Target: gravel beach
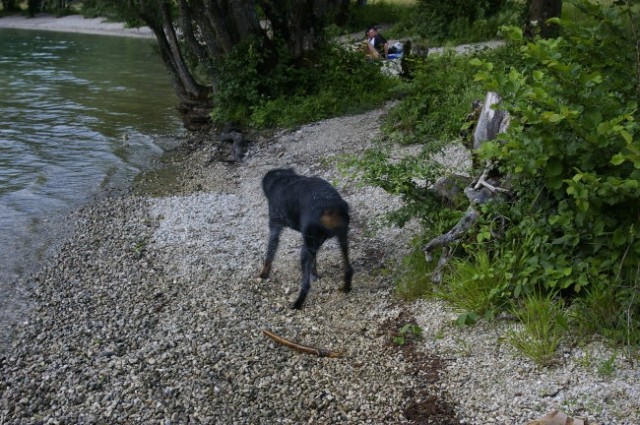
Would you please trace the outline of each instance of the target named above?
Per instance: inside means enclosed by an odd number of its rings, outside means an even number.
[[[457,314],[438,301],[403,302],[395,295],[393,269],[407,252],[416,227],[378,229],[376,219],[400,205],[400,201],[373,187],[364,186],[337,172],[335,158],[364,151],[380,135],[379,124],[385,108],[358,115],[330,119],[253,141],[242,164],[220,161],[221,150],[212,139],[175,160],[175,184],[156,195],[110,196],[79,209],[65,220],[71,234],[59,251],[34,277],[33,308],[28,320],[18,326],[12,347],[0,355],[0,424],[410,424],[524,424],[557,408],[592,425],[636,425],[640,423],[640,372],[637,352],[614,351],[597,341],[581,347],[563,347],[555,365],[543,368],[522,357],[504,338],[515,323],[506,318],[461,329],[454,324]],[[292,166],[301,174],[316,174],[334,183],[352,209],[351,253],[355,272],[352,293],[341,293],[341,256],[334,240],[325,244],[318,258],[319,281],[314,283],[303,311],[290,310],[299,279],[299,234],[285,230],[269,281],[256,280],[267,243],[267,207],[259,183],[267,169]],[[343,358],[322,358],[293,351],[263,336],[265,328],[303,345],[344,352]],[[393,334],[405,323],[416,323],[423,331],[420,341],[400,347],[390,342]],[[442,156],[459,166],[469,159],[465,151],[454,146]]]
[[[512,323],[507,320],[461,329],[452,324],[457,315],[434,301],[401,302],[395,295],[392,274],[388,273],[407,251],[413,227],[374,229],[374,220],[400,203],[377,188],[362,186],[337,173],[334,159],[344,154],[362,152],[378,135],[383,110],[327,120],[252,143],[243,164],[233,165],[216,160],[219,148],[212,141],[180,159],[177,185],[169,196],[125,196],[108,198],[77,211],[68,221],[76,230],[51,263],[37,275],[33,316],[19,327],[13,347],[1,360],[0,415],[1,424],[80,423],[86,424],[277,423],[344,423],[523,424],[556,408],[596,424],[640,424],[640,388],[637,362],[597,344],[563,351],[558,365],[544,369],[521,357],[503,338]],[[270,281],[256,280],[267,239],[267,210],[259,180],[269,168],[292,165],[299,173],[317,174],[335,183],[353,210],[352,255],[356,271],[352,293],[340,293],[341,260],[337,243],[329,241],[319,255],[320,280],[315,282],[303,311],[287,308],[297,295],[299,234],[285,231]],[[264,328],[304,345],[344,352],[342,358],[323,358],[295,352],[264,337]],[[423,330],[422,341],[400,348],[389,342],[391,334],[401,325],[415,321]],[[612,358],[612,374],[598,373],[599,365]]]

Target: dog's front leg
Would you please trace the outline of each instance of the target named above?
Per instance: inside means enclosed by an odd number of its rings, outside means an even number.
[[[310,289],[311,276],[312,276],[317,253],[317,248],[316,248],[310,244],[305,243],[302,248],[301,255],[301,259],[302,279],[300,285],[300,291],[297,299],[291,308],[295,309],[301,309],[304,302]]]
[[[274,258],[278,247],[280,235],[284,226],[274,223],[270,223],[269,230],[269,237],[267,251],[265,257],[265,259],[261,273],[259,274],[259,278],[263,279],[267,279],[269,276]]]

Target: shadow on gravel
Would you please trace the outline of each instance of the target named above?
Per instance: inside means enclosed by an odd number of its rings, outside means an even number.
[[[435,387],[444,368],[445,360],[435,355],[418,351],[416,342],[420,339],[420,330],[414,318],[408,312],[402,312],[394,319],[390,319],[384,324],[382,329],[387,335],[387,342],[386,347],[391,350],[396,350],[402,352],[403,356],[409,367],[409,371],[417,385],[406,392],[405,397],[409,402],[403,411],[405,416],[412,424],[427,425],[450,425],[459,424],[460,420],[455,413],[454,405],[448,401],[449,397],[447,393],[443,392],[436,394]]]

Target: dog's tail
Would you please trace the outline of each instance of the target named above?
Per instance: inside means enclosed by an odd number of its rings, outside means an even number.
[[[333,208],[324,208],[320,218],[320,222],[324,227],[329,229],[334,230],[345,227],[349,224],[348,223],[344,215],[340,209],[331,207]]]

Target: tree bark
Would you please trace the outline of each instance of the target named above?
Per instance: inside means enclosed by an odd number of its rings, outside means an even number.
[[[153,31],[158,41],[161,57],[171,75],[175,90],[180,100],[179,110],[183,113],[183,120],[188,128],[208,123],[217,87],[216,70],[239,44],[247,40],[256,41],[262,50],[266,59],[261,65],[260,73],[269,73],[281,60],[278,40],[283,41],[290,57],[299,58],[305,51],[316,47],[329,8],[338,6],[343,0],[180,0],[165,0],[129,0],[118,5],[128,17],[132,13]],[[262,25],[258,15],[258,9],[264,11],[266,25]],[[200,75],[196,78],[192,64],[198,62]]]
[[[528,0],[527,11],[527,18],[525,28],[525,34],[530,38],[538,35],[543,38],[550,38],[557,37],[559,33],[559,29],[558,25],[546,23],[548,19],[561,16],[562,4],[562,0]]]

